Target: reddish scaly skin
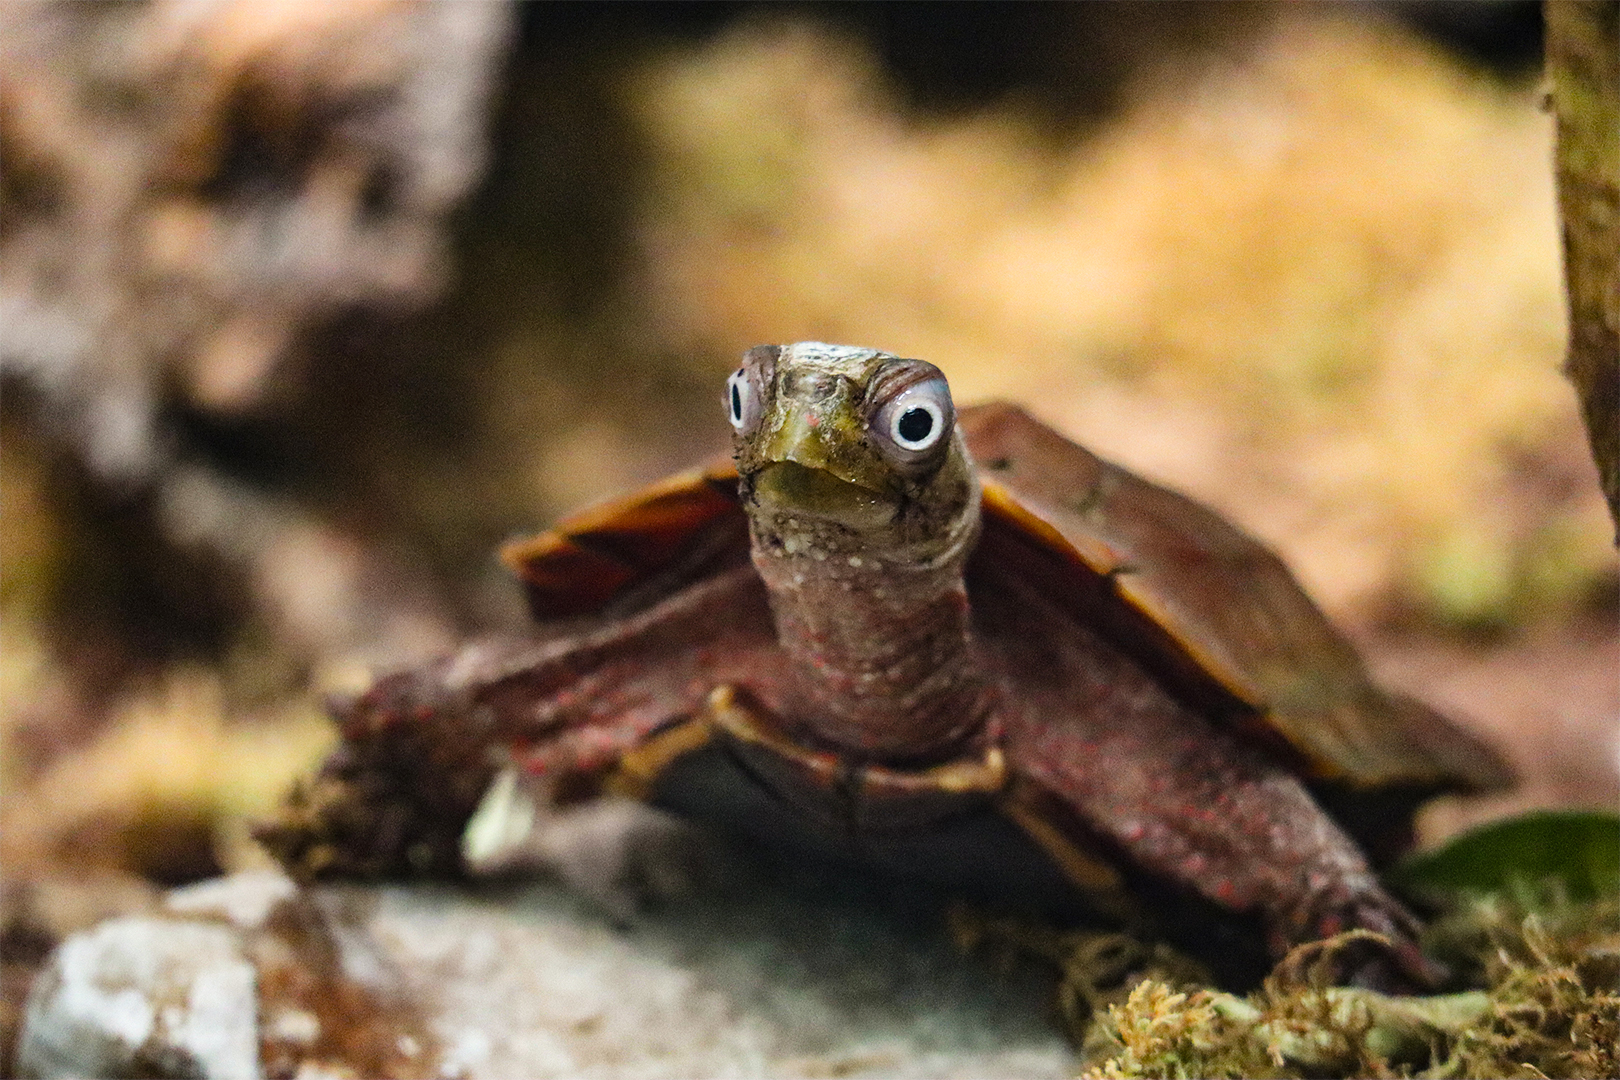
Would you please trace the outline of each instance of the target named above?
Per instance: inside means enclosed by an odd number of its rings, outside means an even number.
[[[771,707],[781,705],[783,664],[758,576],[745,566],[687,588],[631,618],[593,632],[538,642],[511,640],[473,643],[437,662],[383,678],[361,697],[333,705],[344,740],[312,784],[296,790],[278,821],[258,829],[257,836],[298,877],[345,872],[369,876],[459,868],[461,832],[498,766],[515,756],[530,770],[558,780],[558,791],[588,796],[618,756],[664,724],[696,712],[713,686],[747,679]]]
[[[997,711],[1011,768],[1076,809],[1081,819],[1129,853],[1132,862],[1169,880],[1184,883],[1225,909],[1262,915],[1276,956],[1297,942],[1359,926],[1390,936],[1399,973],[1376,969],[1366,973],[1369,980],[1396,986],[1431,982],[1437,973],[1412,943],[1418,923],[1381,887],[1355,843],[1319,808],[1293,773],[1174,699],[1156,681],[1017,577],[985,568],[980,574],[990,576],[975,612],[984,665],[996,671],[1004,688]]]
[[[800,729],[857,757],[893,761],[924,758],[943,747],[949,749],[982,725],[985,715],[985,684],[969,655],[968,605],[959,567],[942,582],[936,574],[898,574],[870,557],[858,568],[836,550],[824,560],[756,553],[754,562],[769,590],[776,629],[802,696],[783,717]]]

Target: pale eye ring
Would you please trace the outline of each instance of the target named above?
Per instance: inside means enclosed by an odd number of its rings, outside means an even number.
[[[950,439],[955,417],[947,382],[934,368],[911,360],[895,374],[899,377],[913,379],[897,393],[885,394],[880,384],[878,392],[882,404],[871,418],[869,429],[878,447],[895,463],[905,468],[920,467],[938,459],[938,450]]]
[[[905,450],[915,452],[925,451],[938,443],[944,432],[945,426],[942,411],[937,403],[927,400],[904,401],[904,407],[892,410],[889,435],[895,444]]]
[[[740,368],[727,379],[726,402],[728,419],[735,430],[740,433],[746,433],[757,424],[761,409],[758,391],[745,368]]]

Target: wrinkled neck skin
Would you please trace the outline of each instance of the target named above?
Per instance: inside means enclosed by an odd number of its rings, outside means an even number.
[[[792,660],[800,696],[789,718],[818,738],[865,759],[900,763],[943,756],[979,727],[986,711],[986,694],[969,655],[969,613],[962,569],[978,535],[980,490],[966,454],[958,452],[945,498],[902,503],[889,524],[865,530],[781,508],[746,491],[754,563],[767,587],[780,645]]]

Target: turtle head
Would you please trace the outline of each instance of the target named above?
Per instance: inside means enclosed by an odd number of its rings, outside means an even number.
[[[758,541],[779,542],[790,556],[801,548],[826,555],[878,555],[880,561],[937,564],[967,547],[978,521],[978,489],[971,462],[958,433],[948,383],[934,365],[869,349],[804,342],[791,345],[755,347],[728,381],[726,406],[736,434],[734,448],[744,499]]]
[[[796,676],[794,716],[817,739],[866,755],[907,760],[939,752],[983,719],[983,690],[969,655],[969,610],[963,570],[979,528],[979,488],[943,375],[930,364],[869,349],[808,343],[754,348],[727,383],[726,405],[734,428],[740,499],[749,519],[753,563],[766,588],[778,638]]]

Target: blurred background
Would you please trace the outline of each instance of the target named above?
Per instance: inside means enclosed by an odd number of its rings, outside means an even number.
[[[725,448],[719,387],[753,343],[816,339],[876,346],[944,367],[959,401],[1008,397],[1099,453],[1208,502],[1275,547],[1386,680],[1453,714],[1507,750],[1526,780],[1515,796],[1430,808],[1428,838],[1525,806],[1614,805],[1620,797],[1620,667],[1615,550],[1563,363],[1565,321],[1537,4],[477,4],[351,0],[151,0],[136,4],[0,4],[0,520],[0,1036],[39,957],[64,930],[149,902],[153,889],[262,861],[245,830],[330,745],[319,698],[432,654],[473,631],[521,624],[519,596],[492,559],[498,541]]]

